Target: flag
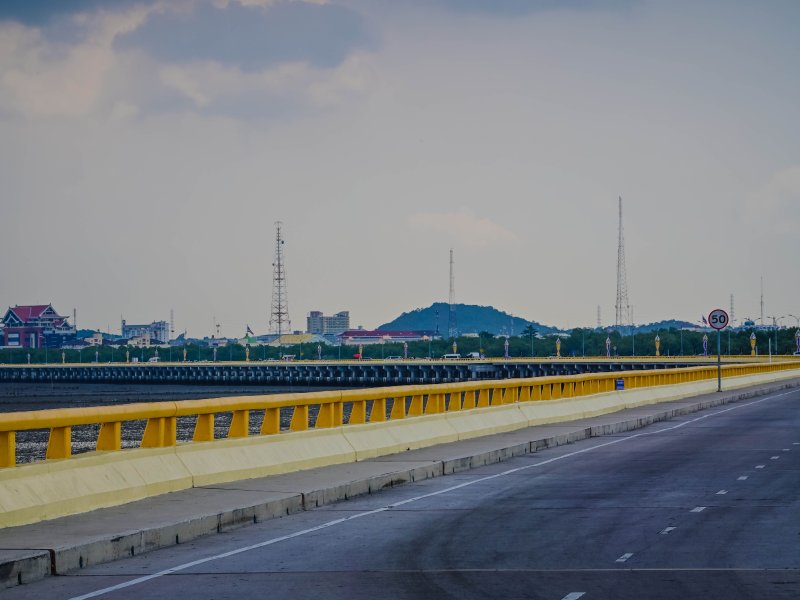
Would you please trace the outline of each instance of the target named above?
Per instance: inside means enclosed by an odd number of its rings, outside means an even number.
[[[705,325],[707,325],[707,321],[705,317],[704,316],[700,317],[702,318],[702,323]]]
[[[252,335],[254,335],[254,332],[249,328],[249,324],[247,327],[247,334]]]

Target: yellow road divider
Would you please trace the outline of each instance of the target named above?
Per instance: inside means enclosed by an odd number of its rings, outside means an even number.
[[[0,414],[0,479],[0,528],[119,504],[170,491],[352,461],[540,424],[590,417],[630,407],[716,391],[717,366],[711,366],[551,377],[287,394],[35,411]],[[797,361],[722,366],[725,390],[800,376]],[[16,467],[14,434],[18,431],[50,428],[46,460]],[[71,427],[100,423],[95,452],[71,456]],[[121,424],[126,421],[148,420],[139,448],[121,450]],[[192,442],[177,443],[178,417],[196,417]],[[226,438],[214,440],[214,414],[224,412],[234,413]],[[264,411],[260,435],[250,435],[251,411]],[[289,431],[280,432],[280,408],[293,408]],[[310,423],[310,406],[320,406],[314,424]],[[345,403],[351,407],[348,423],[344,425]]]

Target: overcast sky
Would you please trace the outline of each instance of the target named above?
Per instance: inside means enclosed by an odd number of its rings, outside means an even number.
[[[132,323],[166,319],[174,308],[176,331],[211,336],[215,317],[224,336],[242,336],[247,324],[258,334],[268,332],[275,221],[283,221],[292,328],[304,330],[307,311],[350,311],[353,326],[373,328],[409,310],[447,300],[449,248],[454,247],[457,302],[486,305],[559,327],[594,326],[601,305],[603,325],[613,324],[616,286],[617,198],[623,196],[629,297],[637,324],[675,317],[692,321],[736,297],[735,319],[759,316],[760,276],[764,278],[766,316],[800,315],[800,117],[800,38],[798,34],[799,2],[523,0],[205,1],[5,0],[0,5],[0,305],[51,303],[63,314],[78,309],[78,326],[119,332],[120,315]]]

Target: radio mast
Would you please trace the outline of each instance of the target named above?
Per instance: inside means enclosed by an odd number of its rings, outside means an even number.
[[[630,310],[626,278],[626,272],[624,238],[624,234],[622,216],[622,200],[619,196],[619,222],[618,245],[617,272],[617,294],[615,308],[616,312],[615,323],[617,329],[630,326],[631,322]]]
[[[453,250],[451,247],[450,252],[450,276],[449,283],[450,287],[449,294],[449,307],[448,330],[448,337],[454,339],[458,337],[457,316],[456,309],[454,285],[454,273]]]
[[[282,222],[279,221],[275,223],[276,227],[276,242],[273,266],[273,284],[271,310],[271,315],[269,323],[270,333],[278,335],[280,346],[282,334],[291,330],[291,323],[289,318],[288,305],[288,299],[284,261],[284,257],[282,247],[284,243],[282,236]]]

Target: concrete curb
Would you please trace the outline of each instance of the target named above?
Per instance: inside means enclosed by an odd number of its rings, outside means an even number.
[[[767,385],[759,389],[739,392],[631,419],[590,427],[559,435],[438,462],[357,480],[347,483],[216,513],[196,516],[178,522],[130,531],[122,531],[115,535],[80,543],[48,549],[4,549],[0,541],[0,582],[6,588],[92,565],[103,563],[186,542],[208,535],[222,532],[375,492],[398,485],[459,472],[503,461],[542,449],[568,444],[587,439],[636,430],[661,421],[793,387],[800,386],[800,380],[796,379]]]

